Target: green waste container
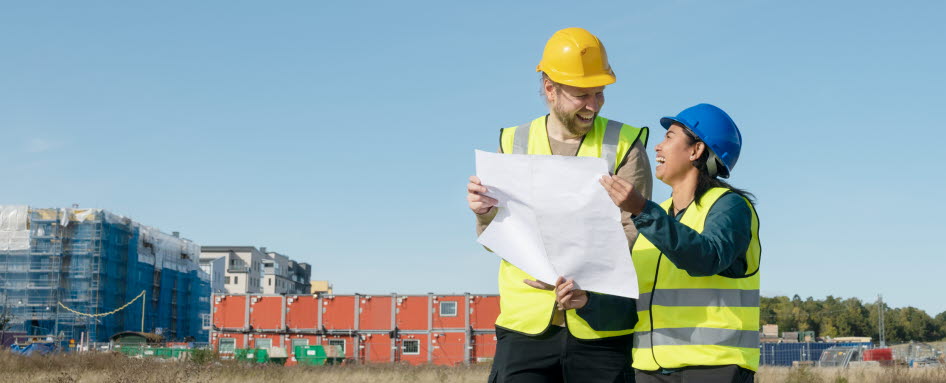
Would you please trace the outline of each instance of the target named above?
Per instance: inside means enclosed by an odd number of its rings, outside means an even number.
[[[172,358],[173,356],[173,349],[169,348],[156,348],[155,351],[155,356],[159,358],[166,359]]]
[[[253,363],[265,363],[269,360],[268,353],[267,349],[235,349],[234,359],[241,361]]]
[[[296,346],[294,349],[294,355],[299,365],[325,365],[327,358],[325,350],[322,345],[316,345],[314,346]]]
[[[142,349],[141,347],[129,346],[122,346],[116,349],[123,354],[130,357],[134,357],[142,355]]]

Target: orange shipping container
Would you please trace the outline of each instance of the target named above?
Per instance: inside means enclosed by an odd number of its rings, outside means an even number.
[[[390,335],[383,333],[362,334],[361,349],[362,354],[359,359],[371,363],[390,363],[394,361],[393,344]]]
[[[214,332],[211,337],[212,348],[222,355],[232,355],[235,349],[246,348],[246,335],[241,333]],[[225,343],[223,349],[221,349],[221,342]]]
[[[464,363],[465,358],[466,340],[466,333],[462,332],[436,332],[432,334],[431,345],[432,360],[433,364],[442,365],[455,365]]]
[[[473,349],[471,357],[471,360],[475,362],[490,360],[495,356],[497,340],[495,333],[485,333],[481,334],[473,334]]]
[[[303,331],[307,330],[314,331],[321,329],[318,322],[320,309],[319,304],[319,298],[312,296],[291,296],[287,298],[286,322],[287,328],[291,331]]]
[[[429,362],[429,349],[428,334],[423,333],[417,334],[401,334],[396,341],[396,361],[416,365],[425,364]]]
[[[500,309],[499,302],[499,296],[471,296],[470,313],[470,325],[475,330],[481,330],[491,331],[495,330],[495,320],[498,318]]]
[[[211,340],[215,348],[219,348],[220,337],[227,337],[225,349],[246,348],[261,346],[284,347],[289,355],[288,363],[293,365],[293,345],[341,345],[347,358],[364,362],[383,363],[393,361],[414,364],[433,364],[448,365],[493,358],[495,350],[494,322],[499,313],[499,297],[484,295],[327,295],[320,298],[308,295],[291,295],[287,296],[251,294],[251,295],[214,296],[212,323],[220,330],[214,331]],[[392,321],[398,330],[397,339],[391,339]],[[467,339],[470,329],[474,333]]]
[[[403,331],[426,330],[430,328],[428,317],[430,311],[428,304],[429,300],[428,296],[418,296],[398,296],[396,306],[396,321],[398,329]]]
[[[283,307],[285,296],[251,296],[250,305],[250,324],[254,330],[283,330]]]
[[[452,295],[450,296],[434,296],[432,300],[432,329],[465,329],[466,325],[466,299],[464,295]]]
[[[395,299],[391,296],[359,296],[359,319],[357,329],[362,330],[385,331],[393,330],[394,323],[392,315],[395,308],[393,304]]]
[[[338,296],[330,295],[322,298],[322,325],[327,330],[355,330],[355,296]]]
[[[229,329],[244,330],[247,324],[247,296],[243,295],[216,295],[212,298],[214,303],[213,310],[213,325],[219,329]]]
[[[357,354],[355,351],[355,343],[356,345],[355,335],[326,335],[322,337],[321,345],[326,346],[341,346],[346,359],[355,359]]]

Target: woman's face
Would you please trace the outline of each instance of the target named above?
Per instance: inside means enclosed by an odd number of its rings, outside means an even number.
[[[696,172],[696,168],[692,165],[692,161],[696,159],[701,153],[702,144],[690,141],[691,140],[684,131],[685,127],[675,122],[667,131],[663,141],[655,147],[657,164],[655,174],[656,178],[671,186],[691,172]]]

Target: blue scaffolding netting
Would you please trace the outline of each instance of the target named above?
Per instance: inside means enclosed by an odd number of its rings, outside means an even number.
[[[24,206],[0,206],[0,305],[12,315],[10,332],[32,335],[62,335],[64,339],[79,339],[82,333],[92,342],[105,342],[113,334],[124,331],[141,331],[159,333],[169,340],[206,342],[209,335],[202,321],[209,315],[210,284],[208,275],[199,268],[200,245],[100,209],[37,209]],[[144,292],[145,296],[112,315],[98,316],[77,315],[69,310],[89,314],[102,314],[118,309]],[[144,305],[144,325],[142,330],[142,305]]]

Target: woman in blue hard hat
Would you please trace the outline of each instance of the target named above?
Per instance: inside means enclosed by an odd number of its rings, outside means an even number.
[[[676,116],[661,118],[661,125],[667,130],[663,141],[656,146],[656,178],[672,187],[672,197],[661,204],[646,200],[631,184],[612,176],[603,177],[601,182],[615,203],[624,211],[630,212],[640,235],[634,245],[632,255],[638,276],[640,296],[637,302],[638,323],[635,327],[632,356],[637,382],[752,382],[759,363],[759,281],[760,247],[758,235],[758,218],[754,210],[752,194],[732,186],[720,178],[729,178],[739,156],[742,143],[741,134],[732,119],[720,108],[707,104],[699,104],[683,111]],[[567,308],[585,306],[589,296],[568,281],[558,287],[558,302]]]

